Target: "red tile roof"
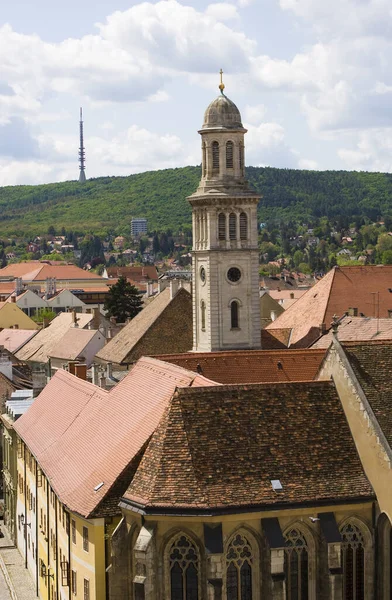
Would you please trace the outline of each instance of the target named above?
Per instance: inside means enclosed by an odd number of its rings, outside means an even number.
[[[341,321],[338,328],[338,338],[341,343],[353,341],[361,342],[366,341],[392,340],[392,318],[386,318],[380,319],[369,317],[354,317],[346,316]],[[332,331],[329,331],[328,334],[321,336],[312,346],[313,349],[320,348],[325,349],[330,346],[332,339]]]
[[[12,353],[16,352],[26,343],[34,336],[38,333],[38,330],[32,330],[14,329],[4,328],[0,333],[0,345],[1,345]]]
[[[58,371],[34,402],[30,409],[15,423],[15,429],[34,455],[61,501],[71,510],[85,517],[92,515],[98,516],[104,512],[106,502],[114,512],[124,488],[113,498],[111,494],[116,480],[138,454],[156,428],[171,397],[177,387],[217,385],[200,376],[173,365],[166,364],[151,358],[142,358],[116,387],[107,392],[62,370]],[[105,484],[96,493],[93,488],[102,482]]]
[[[150,265],[148,266],[137,266],[115,267],[117,266],[108,267],[107,270],[109,277],[117,277],[124,276],[136,282],[140,281],[153,280],[158,281],[158,273],[156,267]]]
[[[347,502],[359,499],[368,500],[375,496],[365,475],[336,390],[331,382],[312,382],[305,385],[298,383],[215,387],[201,390],[181,389],[172,398],[148,446],[124,499],[147,512],[178,511],[224,511],[233,512],[240,507],[257,510],[262,506],[270,506],[309,503]],[[281,481],[284,490],[278,493],[273,490],[271,480]]]
[[[309,381],[315,378],[325,354],[325,350],[300,349],[290,350],[278,350],[226,351],[203,353],[186,353],[175,355],[161,355],[154,357],[160,360],[172,363],[201,374],[208,378],[223,384],[256,383],[298,381]]]
[[[25,281],[43,281],[50,277],[60,280],[79,280],[94,279],[103,283],[108,281],[95,273],[91,273],[74,265],[60,264],[53,264],[41,263],[37,261],[29,261],[20,263],[10,264],[0,270],[0,277],[20,277]]]
[[[392,309],[392,265],[377,266],[373,265],[335,267],[273,322],[266,327],[269,332],[273,333],[275,329],[292,328],[290,346],[296,346],[308,344],[314,341],[310,335],[310,342],[306,339],[310,331],[314,331],[323,324],[329,329],[333,316],[341,317],[351,308],[356,308],[359,314],[369,317],[375,316],[388,317],[388,311]]]

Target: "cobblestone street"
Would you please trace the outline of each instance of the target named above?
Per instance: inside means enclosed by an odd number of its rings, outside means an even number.
[[[36,598],[35,587],[31,577],[25,568],[24,561],[18,550],[13,545],[2,523],[0,528],[4,534],[4,538],[0,538],[0,600],[33,600]],[[8,578],[8,586],[6,580]]]

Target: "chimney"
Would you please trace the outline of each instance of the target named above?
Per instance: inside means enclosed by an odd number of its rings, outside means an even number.
[[[170,299],[173,299],[177,292],[178,291],[179,283],[178,279],[174,279],[170,280]]]
[[[108,379],[112,379],[113,375],[113,368],[112,363],[108,363],[107,366],[106,372],[106,376]]]
[[[17,277],[16,279],[15,277],[15,292],[16,296],[20,295],[23,290],[22,282],[22,278]]]
[[[53,278],[52,279],[52,293],[55,294],[57,293],[57,282],[55,277]]]
[[[94,307],[92,310],[93,312],[92,327],[94,330],[98,330],[100,326],[101,319],[100,318],[100,311],[98,307]]]
[[[290,299],[294,299],[294,292],[290,292]]]
[[[94,362],[91,366],[92,376],[92,383],[97,386],[99,385],[99,365],[95,363]]]
[[[19,329],[19,325],[18,324],[14,324],[13,328],[15,329]]]
[[[107,331],[107,337],[106,335],[107,340],[109,340],[113,338],[113,332],[112,328],[108,328]]]
[[[326,323],[324,322],[319,326],[320,332],[323,335],[328,332],[327,331]]]
[[[41,370],[33,370],[32,373],[32,380],[33,394],[34,398],[38,396],[39,393],[43,390],[47,383],[47,379],[46,374],[44,369],[39,369]]]
[[[72,361],[68,363],[68,369],[69,373],[75,375],[75,368],[77,363]]]
[[[11,297],[11,301],[12,303],[16,303],[16,296],[14,295],[12,296]]]
[[[72,311],[72,327],[78,327],[78,320],[76,315],[76,311],[74,308]]]
[[[86,380],[87,378],[87,365],[78,363],[79,364],[75,364],[75,375],[79,378],[83,380]]]
[[[49,278],[48,277],[45,281],[45,298],[46,300],[50,297],[51,293],[51,279]]]
[[[118,324],[117,323],[117,321],[116,317],[112,316],[110,318],[110,322],[114,325]]]

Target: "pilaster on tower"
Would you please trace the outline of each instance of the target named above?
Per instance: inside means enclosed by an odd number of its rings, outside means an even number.
[[[80,168],[79,182],[83,183],[86,181],[85,168],[85,155],[84,140],[83,125],[83,121],[82,108],[80,108],[80,116],[79,129],[80,135],[79,158],[79,170]]]
[[[202,175],[198,189],[188,200],[192,207],[193,229],[193,301],[194,351],[210,351],[260,348],[259,261],[257,219],[257,207],[260,197],[248,184],[245,178],[245,156],[244,137],[246,133],[238,108],[224,93],[224,85],[221,79],[220,94],[206,109],[202,128],[199,132],[202,139]]]

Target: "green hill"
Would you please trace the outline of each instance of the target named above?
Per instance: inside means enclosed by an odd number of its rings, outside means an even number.
[[[186,199],[197,187],[200,176],[200,167],[186,167],[144,173],[123,177],[105,177],[88,180],[84,185],[76,181],[32,186],[0,187],[0,238],[5,235],[39,234],[46,233],[49,226],[54,225],[57,230],[62,227],[80,232],[105,233],[109,231],[120,233],[129,231],[131,217],[147,217],[150,230],[178,230],[191,224],[191,211]],[[327,216],[331,221],[340,217],[352,219],[365,216],[374,221],[383,216],[392,215],[392,175],[380,173],[329,171],[322,172],[250,167],[246,171],[250,183],[263,195],[258,212],[262,222],[272,218],[300,221],[306,221],[316,217]]]

